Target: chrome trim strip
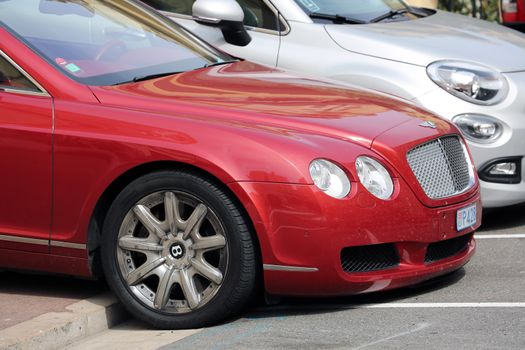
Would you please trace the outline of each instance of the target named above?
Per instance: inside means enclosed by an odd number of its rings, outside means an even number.
[[[288,266],[284,265],[264,264],[263,265],[263,269],[267,271],[278,271],[299,272],[316,272],[320,270],[318,268],[308,267]]]
[[[86,244],[71,243],[67,242],[59,241],[50,241],[50,245],[53,247],[71,248],[72,249],[86,250],[87,248]]]
[[[31,238],[16,236],[0,235],[0,241],[4,241],[18,243],[22,243],[38,245],[49,245],[49,240]]]
[[[0,91],[2,92],[19,94],[32,96],[49,97],[51,97],[46,93],[40,92],[27,90],[14,88],[8,88],[0,86]]]
[[[33,84],[40,90],[40,92],[36,91],[30,91],[22,89],[18,89],[10,87],[0,87],[0,91],[11,93],[23,94],[25,95],[40,96],[51,97],[49,93],[31,76],[22,68],[6,54],[0,49],[0,56],[6,60],[14,67]]]
[[[220,19],[215,18],[203,17],[196,16],[192,16],[192,19],[195,21],[201,21],[209,23],[216,24],[220,22]]]
[[[42,245],[56,247],[68,248],[73,249],[86,250],[87,248],[86,244],[71,243],[62,241],[55,241],[51,240],[51,241],[44,239],[38,239],[25,237],[6,235],[0,235],[0,241],[4,241],[9,242],[31,244],[38,245]]]

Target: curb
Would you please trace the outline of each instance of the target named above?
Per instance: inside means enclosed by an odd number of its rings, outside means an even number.
[[[30,320],[0,331],[0,350],[27,350],[31,349],[48,350],[60,348],[89,336],[102,332],[123,321],[129,317],[113,295],[108,292],[70,305],[66,307],[67,311],[46,313]]]

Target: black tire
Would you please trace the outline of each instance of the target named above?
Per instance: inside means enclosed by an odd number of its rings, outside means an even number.
[[[116,197],[109,210],[102,230],[101,255],[104,274],[111,289],[129,312],[136,317],[157,328],[166,329],[198,328],[212,325],[233,315],[243,308],[253,295],[257,277],[257,258],[254,241],[245,217],[236,203],[220,184],[187,171],[159,171],[142,176],[131,183]],[[159,240],[154,252],[147,250],[133,252],[140,246],[134,245],[131,250],[127,249],[131,240],[155,240],[162,235],[153,236],[143,223],[137,203],[141,203],[140,208],[150,205],[148,213],[155,216],[163,226],[182,222],[167,219],[167,212],[176,205],[177,218],[181,219],[184,210],[191,212],[190,216],[203,217],[194,232],[188,216],[184,229],[167,230],[171,235]],[[210,237],[223,242],[210,250],[200,249],[196,242]],[[139,271],[146,265],[159,264],[160,258],[165,260],[145,279]],[[204,269],[206,273],[200,276],[197,262],[203,259],[213,268]],[[184,230],[198,233],[182,239]],[[207,208],[205,215],[197,210],[201,204]],[[165,198],[161,209],[155,199]],[[208,231],[212,233],[208,237],[199,231]],[[222,272],[222,280],[218,284],[219,279],[217,271]],[[162,213],[155,214],[155,210],[165,211],[162,218]],[[206,279],[205,275],[211,274],[215,277]],[[185,283],[175,281],[191,279]],[[178,203],[167,207],[168,203]],[[177,239],[172,231],[177,231]],[[192,209],[193,204],[200,202]],[[190,307],[193,300],[194,308]]]

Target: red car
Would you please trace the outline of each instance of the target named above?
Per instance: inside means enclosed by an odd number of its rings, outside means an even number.
[[[3,188],[0,215],[0,266],[90,277],[104,275],[115,294],[133,314],[160,328],[180,328],[208,326],[239,311],[258,290],[274,295],[344,295],[384,290],[414,284],[458,269],[470,259],[476,249],[472,233],[480,225],[481,209],[478,181],[462,137],[454,126],[404,102],[311,79],[301,79],[285,72],[237,60],[218,51],[164,17],[134,1],[5,0],[0,2],[0,163]]]
[[[525,0],[501,0],[501,7],[502,23],[506,26],[521,31],[525,31]]]

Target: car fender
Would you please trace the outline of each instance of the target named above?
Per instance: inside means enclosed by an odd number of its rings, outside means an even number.
[[[368,150],[354,143],[324,136],[313,135],[259,125],[214,123],[204,120],[155,116],[143,111],[135,111],[92,104],[82,104],[56,100],[55,106],[54,213],[53,240],[82,244],[86,244],[88,227],[96,205],[104,192],[115,180],[134,169],[148,164],[172,162],[174,166],[181,164],[192,166],[210,174],[226,185],[237,182],[266,182],[271,183],[312,184],[308,172],[309,163],[315,158],[320,157],[338,160],[348,167],[356,155]]]

